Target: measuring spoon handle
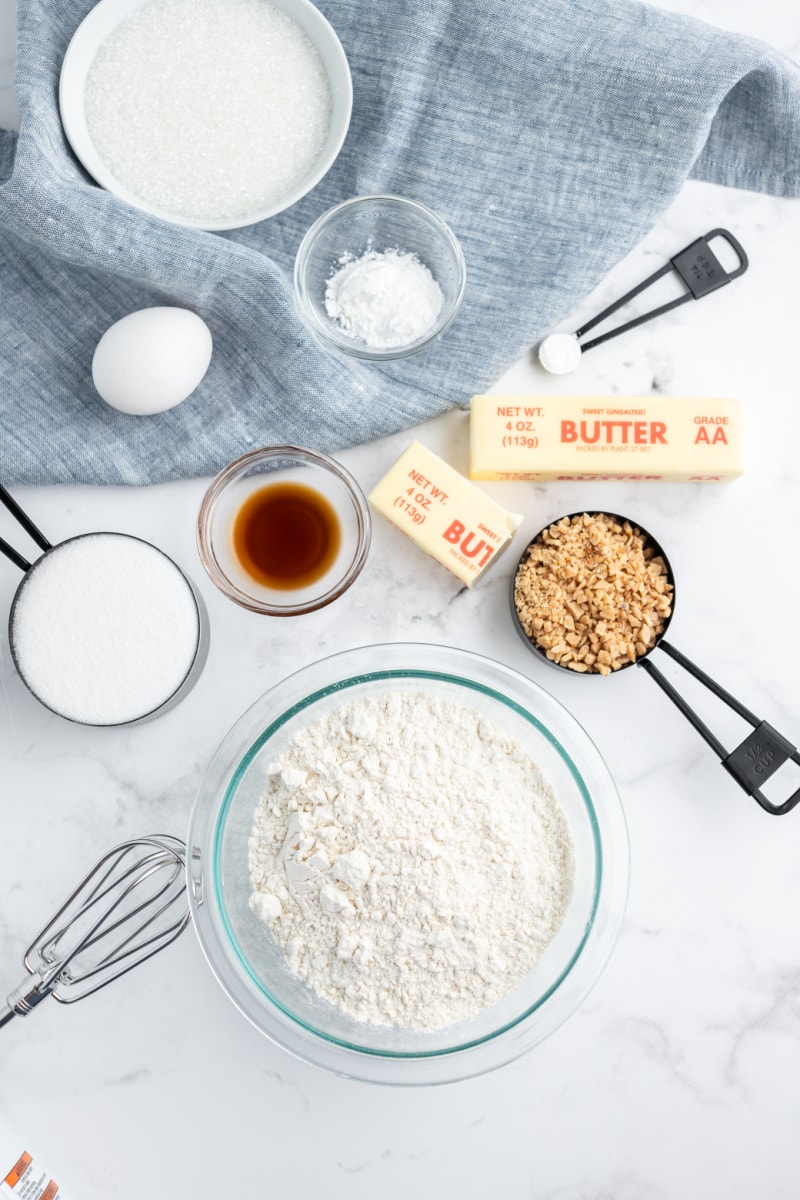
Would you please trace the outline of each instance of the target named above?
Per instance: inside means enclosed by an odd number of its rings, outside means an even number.
[[[649,674],[720,758],[722,764],[746,793],[754,798],[765,811],[773,815],[784,815],[800,803],[800,787],[782,804],[772,804],[759,789],[775,772],[789,760],[800,765],[800,754],[795,747],[767,722],[757,717],[738,700],[675,647],[663,639],[658,646],[692,676],[752,726],[752,730],[742,742],[729,752],[673,685],[648,658],[641,659],[638,665]]]

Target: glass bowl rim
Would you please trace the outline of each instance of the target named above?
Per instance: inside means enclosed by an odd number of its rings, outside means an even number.
[[[233,460],[220,470],[208,486],[202,498],[196,525],[196,542],[201,563],[212,582],[226,597],[249,611],[268,616],[289,616],[306,614],[324,607],[338,598],[351,586],[365,565],[371,544],[372,530],[371,512],[364,492],[352,474],[337,460],[319,451],[288,444],[254,449]],[[358,539],[356,551],[344,575],[322,595],[301,602],[281,604],[260,600],[237,587],[219,566],[214,550],[211,524],[215,505],[227,486],[254,464],[281,457],[296,459],[333,474],[343,485],[352,503],[358,526]]]
[[[449,225],[431,209],[420,201],[390,193],[369,193],[342,201],[321,214],[307,230],[299,246],[295,259],[293,278],[296,303],[306,324],[323,343],[355,358],[367,361],[386,362],[407,357],[422,351],[442,336],[456,318],[464,300],[467,282],[466,260],[460,244]],[[377,202],[385,202],[414,211],[430,223],[453,254],[458,274],[458,288],[453,302],[427,334],[406,346],[385,350],[371,349],[336,333],[336,327],[332,321],[322,322],[308,294],[305,269],[319,234],[341,213],[351,208]]]
[[[193,879],[190,866],[190,893],[196,931],[208,963],[227,995],[260,1032],[302,1059],[351,1077],[376,1082],[420,1084],[450,1082],[490,1070],[521,1055],[560,1025],[585,998],[607,962],[621,925],[627,897],[629,869],[629,847],[624,815],[614,780],[591,738],[566,708],[547,691],[512,668],[472,652],[434,644],[392,643],[354,648],[317,661],[286,677],[251,705],[227,733],[207,769],[192,811],[189,835],[198,876]],[[595,860],[591,921],[554,985],[516,1019],[477,1039],[441,1049],[410,1053],[354,1045],[322,1031],[290,1012],[253,976],[232,935],[219,874],[219,850],[225,821],[241,776],[276,728],[321,698],[362,682],[421,677],[474,687],[522,715],[551,742],[575,781],[590,819]],[[560,718],[570,736],[577,738],[578,758],[600,775],[601,804],[584,779],[582,771],[558,735],[510,697],[476,676],[487,670],[530,691],[536,702],[552,709],[543,719]],[[230,953],[261,999],[255,1016],[241,996],[248,989],[245,980],[225,968]],[[395,669],[382,665],[388,653],[403,656],[417,655],[424,666]],[[548,1007],[566,983],[578,995],[568,995],[566,1011],[548,1012]],[[298,701],[281,701],[281,692],[307,683]],[[211,870],[203,878],[201,845],[211,852]],[[215,787],[211,774],[222,765],[225,772],[225,787]],[[449,670],[430,668],[431,657],[450,662]],[[369,657],[382,666],[359,670],[360,660]],[[531,1018],[543,1017],[544,1032],[531,1026]],[[260,718],[264,706],[271,706],[277,716]],[[310,680],[322,667],[328,682]],[[255,720],[256,724],[242,743],[240,734]],[[224,931],[224,940],[212,927],[216,920]],[[417,1071],[425,1077],[404,1078],[404,1073]],[[208,901],[219,908],[212,917]]]

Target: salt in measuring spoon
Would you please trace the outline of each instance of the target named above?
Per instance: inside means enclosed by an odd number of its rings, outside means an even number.
[[[33,564],[1,537],[0,552],[25,573],[15,594],[9,618],[9,641],[13,663],[29,691],[47,708],[65,718],[86,725],[123,725],[165,712],[185,696],[202,672],[208,649],[208,622],[204,607],[187,577],[165,553],[142,539],[121,533],[92,532],[52,545],[1,485],[0,501],[43,552]]]
[[[674,614],[676,592],[672,568],[661,546],[649,532],[629,517],[599,511],[590,515],[604,515],[621,524],[627,523],[639,531],[647,547],[663,560],[667,578],[672,587],[672,608],[670,614],[663,618],[663,629],[655,637],[651,646],[633,662],[626,662],[617,670],[639,665],[654,680],[719,757],[722,764],[743,790],[757,801],[764,811],[773,815],[784,815],[800,803],[800,786],[781,804],[774,804],[761,792],[761,786],[788,760],[800,765],[800,752],[770,724],[758,717],[667,640],[665,636]],[[689,674],[747,722],[753,729],[732,751],[727,749],[650,658],[656,649],[662,650]],[[515,628],[528,648],[538,654],[548,665],[575,675],[567,665],[555,662],[524,631],[515,600],[517,576],[532,546],[537,544],[547,529],[561,521],[583,516],[583,511],[553,520],[531,540],[519,560],[511,583],[511,607]]]
[[[574,333],[554,333],[544,339],[538,349],[538,361],[550,374],[567,374],[575,370],[586,351],[692,300],[698,300],[730,282],[747,270],[749,263],[744,249],[731,232],[722,228],[716,228],[686,247],[643,281],[603,310]],[[615,328],[588,341],[579,340],[670,271],[676,272],[687,290],[674,299]],[[738,265],[730,272],[724,267],[710,246],[711,239],[720,239],[726,242],[738,257]]]

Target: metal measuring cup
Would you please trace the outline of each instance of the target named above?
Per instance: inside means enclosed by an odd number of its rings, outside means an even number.
[[[747,794],[754,798],[763,810],[773,815],[784,815],[800,803],[800,786],[784,803],[774,804],[761,792],[761,786],[788,760],[800,765],[800,752],[770,724],[758,717],[667,640],[665,636],[674,614],[675,582],[670,562],[659,542],[637,522],[628,517],[596,509],[589,516],[606,516],[622,525],[626,522],[637,530],[654,555],[662,559],[673,594],[671,613],[662,619],[662,628],[646,651],[631,662],[626,662],[618,670],[631,666],[639,666],[654,680],[719,757],[723,766]],[[662,651],[748,723],[753,729],[732,751],[727,749],[650,658],[657,649]],[[537,645],[525,632],[519,617],[515,597],[517,576],[532,547],[539,543],[545,531],[566,517],[550,522],[531,539],[517,563],[511,582],[511,609],[515,627],[526,646],[550,666],[576,675],[568,666],[549,659],[544,648]],[[584,511],[567,514],[567,520],[586,515]]]
[[[84,721],[59,710],[38,694],[27,678],[16,651],[14,634],[15,616],[21,597],[37,571],[49,556],[68,544],[86,538],[106,536],[103,531],[79,535],[54,544],[49,541],[1,484],[0,501],[43,553],[32,563],[0,536],[0,553],[25,573],[14,595],[9,616],[8,635],[12,659],[19,675],[29,692],[45,707],[59,716],[74,723],[107,727],[137,723],[162,714],[171,709],[185,697],[197,681],[204,667],[210,643],[208,618],[204,603],[189,578],[168,555],[145,540],[126,534],[114,533],[108,535],[141,543],[155,550],[167,560],[184,581],[193,600],[197,618],[197,634],[194,652],[184,676],[169,696],[149,710],[122,721]]]

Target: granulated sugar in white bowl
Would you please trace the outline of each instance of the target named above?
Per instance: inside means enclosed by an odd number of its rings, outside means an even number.
[[[10,618],[10,645],[17,669],[30,690],[47,708],[71,720],[90,725],[115,725],[137,720],[161,707],[177,692],[193,668],[200,644],[200,619],[197,603],[188,581],[171,559],[149,543],[127,535],[97,532],[60,543],[41,558],[27,574],[16,595]]]
[[[351,89],[346,59],[333,29],[307,0],[195,0],[103,0],[77,30],[64,61],[59,99],[65,131],[78,157],[101,184],[142,208],[176,222],[211,229],[231,228],[263,219],[288,206],[314,186],[334,161],[349,124]]]

